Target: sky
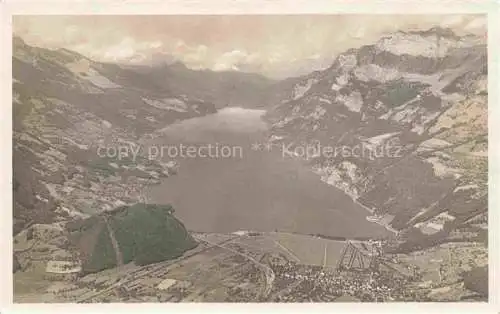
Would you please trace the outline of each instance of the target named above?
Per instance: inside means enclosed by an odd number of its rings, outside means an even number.
[[[48,48],[65,48],[76,51],[96,61],[113,62],[131,64],[151,64],[179,61],[192,69],[210,69],[216,71],[229,70],[259,73],[274,78],[281,78],[300,75],[328,67],[336,55],[348,49],[375,42],[382,35],[399,30],[424,30],[435,26],[448,27],[459,33],[472,33],[485,36],[487,23],[485,15],[278,15],[242,15],[210,16],[166,15],[107,16],[103,15],[59,16],[13,16],[13,33],[22,37],[28,44]]]

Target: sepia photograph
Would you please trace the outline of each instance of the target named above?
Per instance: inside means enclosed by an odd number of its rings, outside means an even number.
[[[43,303],[262,303],[463,302],[485,303],[489,302],[488,202],[488,15],[480,14],[303,14],[12,15],[12,187],[7,193],[12,195],[12,301],[16,304]]]

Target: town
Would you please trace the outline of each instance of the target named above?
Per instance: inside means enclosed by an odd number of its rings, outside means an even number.
[[[383,243],[371,241],[348,241],[344,242],[294,234],[270,232],[266,233],[242,231],[229,234],[193,233],[199,244],[195,249],[186,252],[183,256],[173,260],[138,267],[132,263],[91,274],[83,275],[77,261],[53,261],[52,252],[40,248],[37,242],[30,249],[31,255],[19,253],[21,264],[28,265],[14,276],[19,280],[40,264],[45,273],[37,284],[44,286],[43,301],[51,302],[200,302],[374,302],[435,301],[440,298],[474,298],[477,294],[464,288],[457,276],[444,275],[448,269],[443,262],[430,270],[432,262],[422,267],[418,266],[418,256],[406,256],[395,254],[387,257],[378,249]],[[303,247],[306,242],[309,249],[307,256],[314,258],[305,261],[306,254],[298,250],[298,245]],[[470,250],[480,254],[482,247],[471,246]],[[441,274],[429,282],[429,275],[435,272]],[[470,255],[484,259],[484,254]]]

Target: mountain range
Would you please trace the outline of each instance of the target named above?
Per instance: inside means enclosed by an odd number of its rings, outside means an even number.
[[[267,119],[272,124],[269,142],[279,146],[284,143],[293,148],[318,145],[337,148],[357,148],[364,153],[328,154],[319,153],[306,159],[325,182],[341,189],[372,213],[371,219],[397,232],[405,240],[404,248],[410,250],[443,242],[487,238],[487,145],[488,139],[487,118],[487,47],[483,39],[471,35],[460,37],[448,29],[434,28],[426,31],[414,32],[397,32],[384,37],[373,44],[349,50],[338,56],[333,64],[327,69],[293,80],[281,102],[268,111]]]
[[[45,223],[66,218],[86,212],[91,213],[121,205],[128,200],[137,199],[137,192],[142,186],[169,174],[169,165],[143,159],[136,165],[129,159],[122,158],[119,165],[96,155],[96,148],[120,144],[131,149],[140,137],[180,120],[197,117],[216,112],[218,108],[230,105],[257,107],[262,106],[258,91],[267,91],[272,81],[256,74],[222,73],[190,70],[178,63],[167,66],[133,68],[96,62],[77,53],[64,49],[52,50],[29,46],[20,37],[13,37],[13,145],[14,193],[14,234],[33,223]]]
[[[267,109],[266,120],[270,125],[268,142],[278,148],[284,144],[292,149],[305,146],[360,147],[366,154],[331,155],[317,154],[306,158],[311,170],[323,181],[341,190],[372,214],[370,219],[397,233],[401,241],[397,250],[412,250],[448,241],[487,241],[487,137],[487,49],[484,39],[470,35],[458,36],[448,29],[434,28],[426,31],[398,32],[385,36],[372,44],[348,50],[337,56],[330,68],[278,82],[253,73],[200,71],[190,70],[180,63],[130,67],[97,62],[67,49],[51,50],[29,46],[19,37],[13,37],[13,104],[14,235],[33,224],[56,223],[97,214],[105,210],[136,203],[140,200],[142,186],[157,183],[175,172],[173,164],[148,160],[142,156],[132,160],[130,152],[118,161],[95,155],[96,148],[119,144],[134,150],[139,139],[177,121],[207,115],[227,106]],[[390,155],[383,149],[398,150]]]

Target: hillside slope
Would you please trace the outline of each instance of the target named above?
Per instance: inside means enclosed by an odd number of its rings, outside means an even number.
[[[273,124],[269,141],[279,147],[286,145],[292,153],[295,148],[314,147],[316,155],[306,156],[311,165],[324,181],[343,190],[374,215],[371,219],[398,231],[402,239],[407,238],[406,249],[415,249],[442,241],[484,239],[487,232],[487,49],[483,39],[470,35],[459,37],[448,29],[434,28],[424,32],[399,32],[386,36],[373,44],[349,50],[339,56],[330,68],[292,81],[284,101],[275,105],[266,118]]]
[[[164,90],[168,90],[177,94],[183,94],[188,95],[214,103],[219,108],[230,106],[236,106],[248,108],[265,108],[269,104],[269,100],[276,91],[276,86],[278,82],[255,73],[248,73],[232,71],[191,70],[181,63],[175,63],[168,65],[163,65],[151,67],[140,66],[136,67],[131,67],[132,72],[128,73],[133,77],[139,75],[145,78],[147,82]]]
[[[114,65],[98,63],[76,53],[64,49],[50,50],[30,46],[17,37],[13,37],[13,116],[14,234],[33,223],[46,223],[95,212],[138,201],[140,187],[150,181],[155,182],[161,177],[169,174],[168,166],[142,158],[136,141],[142,136],[179,120],[205,115],[216,111],[214,104],[184,95],[179,95],[157,87],[138,74]],[[105,147],[122,148],[122,155],[117,156],[117,150],[103,151]]]
[[[158,205],[138,203],[132,206],[123,206],[108,212],[68,223],[67,227],[70,233],[70,237],[79,251],[85,273],[91,273],[133,262],[137,265],[145,265],[178,257],[188,250],[193,248],[197,245],[195,241],[189,234],[182,223],[173,216],[173,207],[166,205]],[[119,256],[123,260],[118,260]]]

